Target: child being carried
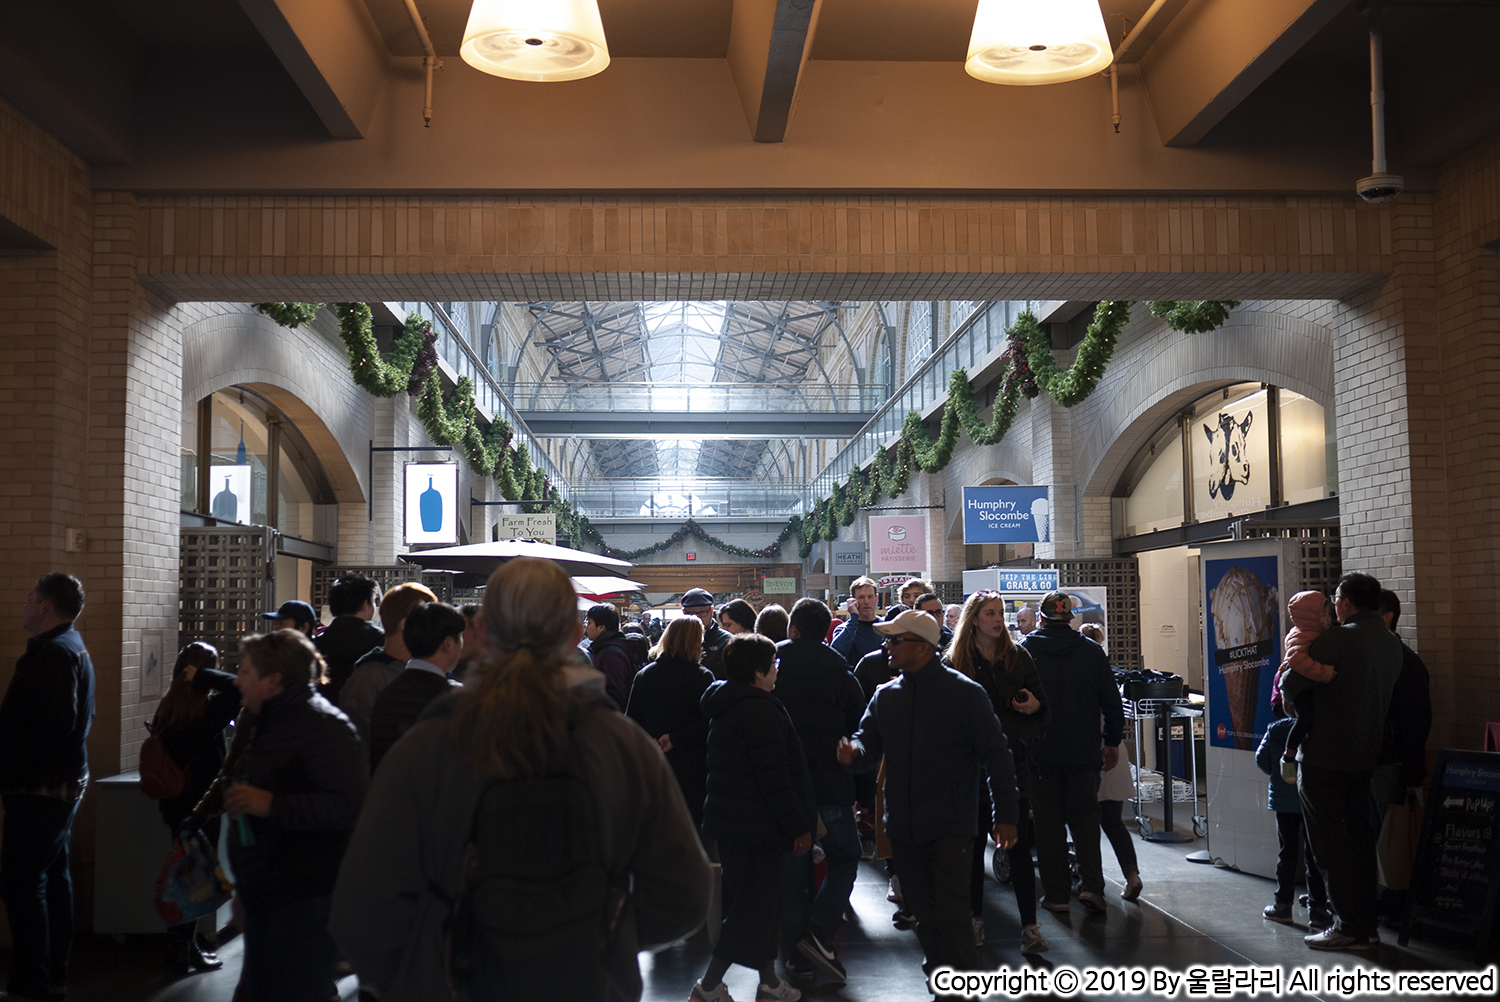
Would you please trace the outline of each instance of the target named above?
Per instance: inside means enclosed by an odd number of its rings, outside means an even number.
[[[1334,609],[1328,598],[1321,592],[1309,590],[1296,593],[1288,602],[1288,614],[1293,625],[1285,640],[1286,656],[1276,675],[1274,690],[1275,697],[1289,713],[1294,713],[1297,719],[1288,736],[1281,764],[1282,777],[1289,782],[1295,782],[1297,777],[1296,752],[1313,726],[1314,708],[1313,690],[1305,682],[1289,680],[1289,671],[1311,682],[1328,682],[1336,675],[1333,667],[1313,660],[1306,651],[1314,640],[1335,623]]]

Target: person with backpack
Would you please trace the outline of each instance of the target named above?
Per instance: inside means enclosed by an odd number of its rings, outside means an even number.
[[[156,709],[140,754],[141,792],[158,800],[163,821],[175,836],[219,773],[226,756],[225,732],[241,709],[241,697],[232,674],[218,670],[219,654],[213,645],[198,640],[185,646],[177,657],[170,688]],[[195,921],[168,926],[169,955],[174,965],[187,972],[219,970],[223,965],[215,955],[202,951],[195,934]],[[209,844],[218,846],[220,822],[216,816],[202,826]]]
[[[598,603],[589,608],[583,630],[589,642],[589,655],[595,668],[604,675],[606,692],[622,711],[628,704],[631,685],[639,666],[632,658],[631,649],[619,627],[619,616],[614,606],[606,603]]]
[[[480,622],[487,661],[466,687],[431,703],[422,719],[388,753],[376,777],[338,876],[329,930],[364,984],[386,1002],[425,1002],[432,999],[547,999],[551,1002],[639,999],[642,990],[637,951],[678,940],[702,924],[710,904],[711,873],[674,776],[653,740],[619,713],[594,684],[599,675],[571,656],[581,633],[572,583],[556,563],[534,558],[514,558],[495,571],[486,585]]]

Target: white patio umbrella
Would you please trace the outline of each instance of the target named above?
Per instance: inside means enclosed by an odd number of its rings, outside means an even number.
[[[523,556],[552,560],[570,575],[616,577],[633,567],[629,562],[585,551],[525,540],[503,540],[420,551],[401,555],[404,560],[430,570],[451,570],[485,579],[505,561]]]
[[[643,583],[615,576],[573,576],[572,582],[577,593],[582,596],[603,597],[638,591],[644,588]]]

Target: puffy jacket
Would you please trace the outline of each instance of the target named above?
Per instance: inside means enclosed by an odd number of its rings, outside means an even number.
[[[320,694],[337,706],[341,691],[351,676],[359,659],[384,645],[384,633],[371,622],[354,615],[337,616],[326,629],[313,640],[314,645],[322,655],[328,667],[329,683],[319,687]]]
[[[362,747],[348,718],[307,685],[290,689],[266,700],[255,720],[254,735],[228,781],[242,780],[274,794],[268,818],[246,816],[255,844],[241,844],[237,824],[230,824],[230,858],[244,906],[251,912],[330,894],[348,841],[357,820],[368,784],[368,772]]]
[[[1030,799],[1029,748],[1041,738],[1051,717],[1051,704],[1034,662],[1024,648],[1016,647],[1015,672],[1007,672],[1002,665],[997,667],[984,659],[976,648],[972,655],[976,671],[975,681],[983,687],[999,719],[1015,762],[1018,792],[1021,797]],[[1013,709],[1012,702],[1024,687],[1041,705],[1034,714],[1023,714]]]
[[[1334,675],[1333,667],[1313,660],[1307,653],[1308,646],[1324,631],[1321,613],[1329,600],[1322,592],[1311,590],[1296,593],[1288,603],[1288,613],[1293,625],[1285,639],[1285,656],[1276,674],[1274,692],[1278,701],[1285,702],[1282,686],[1286,673],[1290,670],[1316,682],[1328,682]]]
[[[703,827],[706,835],[724,841],[755,846],[788,848],[799,835],[813,832],[817,806],[801,743],[786,710],[772,694],[747,683],[719,680],[707,688],[700,703],[710,722],[707,744],[708,775]]]
[[[1270,777],[1267,798],[1267,809],[1280,813],[1303,813],[1296,784],[1287,782],[1281,775],[1281,760],[1284,755],[1289,733],[1296,721],[1295,717],[1285,717],[1272,722],[1266,730],[1255,754],[1255,760],[1259,769]]]
[[[1017,818],[1017,796],[1013,760],[999,721],[984,690],[977,683],[946,667],[936,657],[916,672],[908,672],[878,689],[864,716],[854,740],[858,756],[847,768],[854,772],[871,771],[884,754],[886,761],[886,831],[893,841],[926,842],[945,837],[973,837],[979,820],[978,800],[981,766],[987,773],[995,822],[1015,825]]]
[[[78,631],[69,622],[29,639],[0,705],[0,792],[37,792],[45,789],[56,795],[80,797],[89,777],[86,741],[95,712],[95,677],[91,660]]]
[[[866,703],[861,686],[851,673],[845,660],[828,646],[818,640],[794,639],[777,644],[779,663],[775,694],[785,708],[801,741],[811,774],[817,805],[850,806],[856,799],[854,779],[837,761],[837,748],[841,739],[853,735],[858,728]]]
[[[1047,623],[1022,639],[1020,646],[1032,657],[1051,704],[1051,719],[1042,738],[1028,749],[1036,769],[1101,770],[1100,739],[1100,714],[1104,717],[1103,738],[1106,746],[1118,746],[1122,738],[1124,720],[1122,703],[1109,661],[1100,646],[1063,623]]]
[[[240,711],[241,697],[233,675],[225,672],[199,668],[192,681],[195,691],[207,694],[207,705],[202,714],[194,720],[157,730],[158,735],[174,761],[187,775],[182,795],[159,801],[159,808],[166,824],[176,830],[213,783],[224,763],[226,755],[225,731]],[[159,705],[154,721],[161,715]]]
[[[701,700],[704,692],[715,680],[711,672],[696,662],[683,658],[667,656],[647,665],[638,672],[631,687],[626,714],[654,739],[669,734],[672,748],[665,754],[694,822],[701,826],[706,793],[708,720],[702,713]]]

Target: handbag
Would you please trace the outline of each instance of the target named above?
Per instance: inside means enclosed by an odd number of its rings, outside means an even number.
[[[172,849],[157,876],[154,903],[158,914],[168,926],[189,922],[215,912],[232,898],[233,887],[225,876],[214,849],[201,831],[188,831],[174,838]]]
[[[1384,816],[1376,847],[1380,883],[1392,891],[1409,890],[1415,856],[1422,829],[1423,813],[1421,805],[1409,801],[1390,805]]]
[[[147,797],[159,800],[175,799],[183,793],[187,782],[187,774],[173,757],[160,736],[160,727],[153,722],[147,725],[148,735],[141,747],[139,758],[140,790]]]

